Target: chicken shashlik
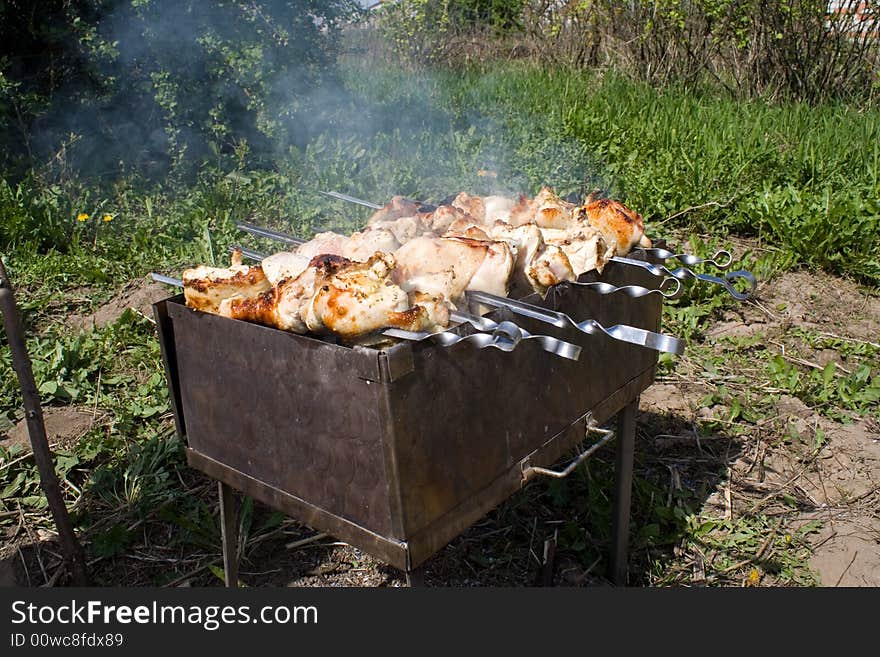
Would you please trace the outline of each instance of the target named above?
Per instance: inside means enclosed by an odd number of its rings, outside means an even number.
[[[276,253],[251,268],[241,264],[241,253],[235,253],[230,269],[199,267],[183,272],[184,290],[188,307],[295,332],[331,333],[350,339],[388,327],[428,332],[449,326],[449,313],[462,303],[466,291],[481,291],[503,296],[546,291],[550,286],[573,280],[586,271],[601,270],[612,255],[624,255],[635,245],[650,246],[641,217],[621,204],[608,199],[589,199],[583,207],[567,203],[546,187],[534,198],[479,197],[461,193],[449,204],[430,209],[398,196],[371,216],[364,229],[349,236],[325,231],[292,251]]]

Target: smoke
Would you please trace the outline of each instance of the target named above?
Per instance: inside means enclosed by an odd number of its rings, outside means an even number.
[[[204,163],[216,164],[246,142],[252,166],[295,167],[302,184],[361,194],[379,202],[399,193],[436,201],[462,189],[475,193],[529,193],[548,183],[562,193],[583,193],[608,184],[594,177],[595,165],[577,142],[551,133],[545,117],[524,112],[518,98],[496,80],[477,81],[472,89],[449,73],[407,71],[371,59],[375,52],[357,50],[357,30],[351,27],[352,3],[341,0],[240,0],[226,3],[209,0],[141,0],[105,2],[92,19],[90,33],[79,41],[87,50],[88,72],[58,89],[53,105],[32,124],[32,148],[47,160],[75,135],[65,152],[68,164],[85,176],[111,177],[136,173],[146,178],[160,178],[175,168],[196,172]],[[336,65],[339,52],[354,49],[343,66]]]
[[[48,46],[61,48],[75,65],[61,71],[66,79],[59,85],[54,68],[47,74],[45,106],[29,125],[31,151],[38,160],[47,161],[64,148],[67,165],[86,175],[111,175],[123,168],[140,172],[165,169],[172,164],[196,164],[209,157],[234,151],[236,143],[247,142],[252,153],[264,155],[308,138],[301,128],[304,116],[313,116],[310,98],[316,88],[334,84],[334,62],[342,26],[355,12],[351,0],[240,0],[221,2],[210,0],[92,0],[79,16],[68,15],[65,38]],[[56,7],[41,20],[57,20],[60,9]]]

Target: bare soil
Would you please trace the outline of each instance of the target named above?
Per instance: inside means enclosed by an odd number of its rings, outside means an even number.
[[[814,547],[810,565],[824,586],[880,586],[880,427],[874,418],[853,416],[844,422],[835,422],[795,397],[781,395],[776,405],[776,418],[758,430],[750,447],[728,466],[734,497],[734,510],[753,511],[756,491],[767,497],[782,491],[794,498],[803,509],[789,514],[793,528],[815,519],[823,523],[822,530],[812,538]],[[755,302],[744,304],[706,331],[707,341],[720,354],[725,353],[724,337],[756,337],[760,343],[790,357],[794,350],[801,365],[821,367],[832,361],[847,371],[855,365],[834,349],[816,350],[790,333],[793,328],[809,328],[831,337],[876,345],[880,336],[880,297],[847,280],[822,273],[799,271],[785,273],[760,285]],[[726,407],[702,407],[700,401],[708,391],[693,371],[673,384],[655,384],[642,397],[642,410],[674,411],[689,421],[725,417]],[[721,489],[706,502],[724,510]],[[812,437],[824,435],[825,443],[818,448]]]
[[[88,314],[72,314],[67,319],[66,324],[76,330],[82,330],[93,327],[100,328],[116,321],[126,310],[130,309],[140,314],[152,319],[152,305],[156,300],[168,296],[167,287],[150,279],[144,278],[133,280],[118,290],[110,300]]]
[[[66,407],[48,407],[43,409],[44,423],[49,444],[67,446],[74,443],[96,423],[103,419],[103,414],[94,410],[73,406]],[[9,448],[15,445],[20,445],[30,452],[30,440],[26,420],[22,419],[4,434],[0,434],[0,445]]]

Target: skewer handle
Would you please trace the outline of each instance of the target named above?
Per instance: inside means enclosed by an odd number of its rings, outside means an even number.
[[[449,315],[452,320],[461,323],[468,322],[479,330],[486,332],[502,332],[516,342],[524,340],[533,340],[539,343],[544,350],[555,355],[571,360],[578,360],[582,350],[579,346],[548,335],[533,335],[513,322],[505,321],[499,323],[489,318],[455,311]]]
[[[684,289],[680,280],[671,276],[665,278],[658,288],[647,288],[635,285],[630,285],[618,287],[604,282],[590,282],[568,281],[570,284],[589,288],[603,295],[612,294],[621,292],[633,298],[638,298],[656,293],[668,299],[675,299],[680,297],[683,293]],[[664,290],[665,287],[671,289]]]
[[[736,299],[742,301],[751,298],[757,286],[757,281],[753,274],[745,270],[741,270],[725,273],[723,278],[706,274],[698,274],[687,268],[681,267],[671,270],[664,266],[642,261],[618,256],[614,256],[610,260],[633,266],[641,267],[656,276],[672,276],[682,281],[691,279],[721,285]],[[745,280],[749,286],[747,292],[740,292],[733,283],[740,279]]]
[[[664,352],[683,355],[686,343],[676,338],[635,327],[619,324],[607,328],[591,318],[577,323],[566,314],[526,303],[478,291],[467,291],[469,298],[490,305],[509,308],[513,312],[561,328],[574,328],[588,335],[595,335],[601,332],[614,339]]]
[[[647,254],[661,260],[677,259],[687,266],[693,266],[699,264],[707,264],[723,270],[729,268],[733,261],[733,255],[728,251],[723,249],[715,252],[711,258],[704,259],[690,254],[675,254],[668,250],[660,248],[647,248],[642,250]]]

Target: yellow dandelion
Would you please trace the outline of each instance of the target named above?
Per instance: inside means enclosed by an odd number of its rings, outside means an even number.
[[[750,572],[747,578],[746,585],[749,586],[756,586],[760,581],[760,574],[757,568],[753,568]]]
[[[104,222],[108,222],[112,221],[113,217],[112,215],[108,214],[104,214],[102,218],[102,219]]]
[[[85,213],[79,213],[76,218],[78,222],[84,222],[88,220],[89,218],[89,214]]]
[[[786,544],[791,543],[792,539],[792,537],[790,534],[786,534],[784,538]]]

